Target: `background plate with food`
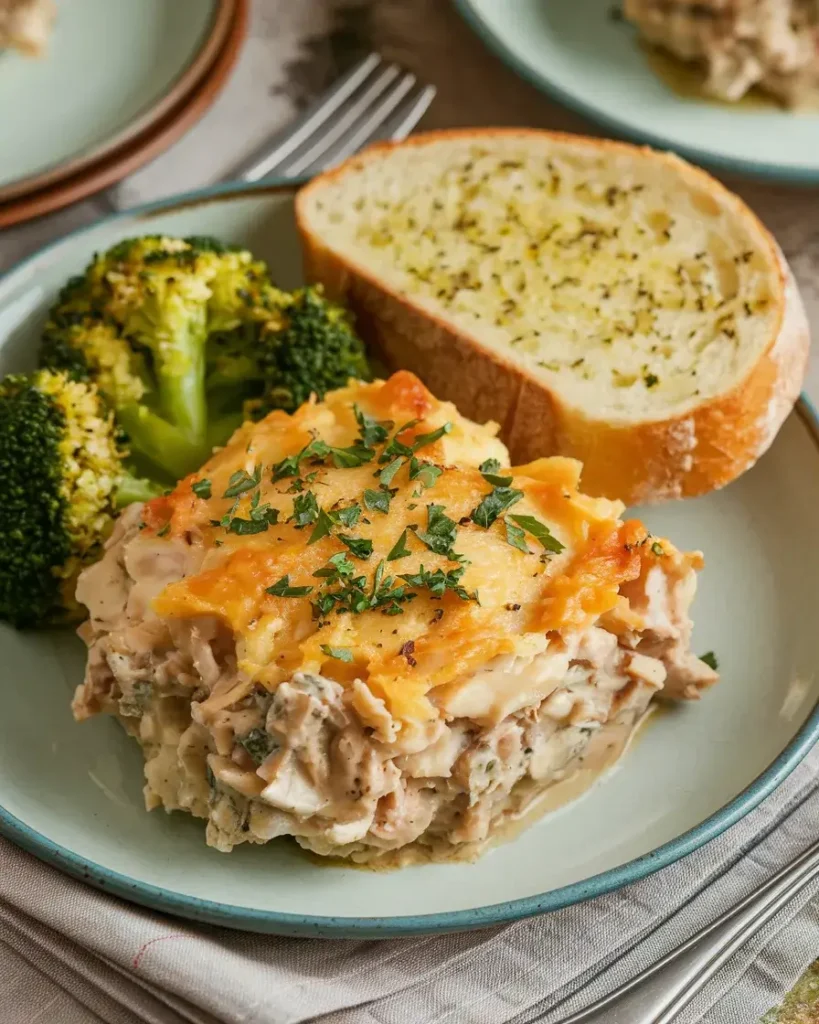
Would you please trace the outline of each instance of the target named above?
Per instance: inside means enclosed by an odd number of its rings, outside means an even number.
[[[133,9],[126,4],[82,0],[55,12],[47,36],[36,54],[8,47],[0,53],[0,89],[16,101],[5,105],[0,121],[4,147],[0,181],[1,223],[13,223],[10,204],[15,200],[40,201],[32,213],[41,213],[85,195],[114,180],[109,169],[115,163],[121,177],[160,152],[190,123],[189,108],[196,107],[200,116],[205,106],[199,97],[204,88],[213,98],[228,68],[222,69],[223,51],[244,35],[245,4],[229,0],[215,0],[202,4],[150,2]],[[58,185],[67,193],[60,204],[51,197]],[[46,8],[53,13],[50,5],[24,5]]]
[[[622,136],[672,150],[707,165],[728,171],[797,183],[814,184],[819,180],[819,113],[814,86],[805,89],[797,109],[784,109],[774,97],[756,87],[745,95],[748,78],[743,71],[725,75],[719,84],[723,95],[734,95],[736,102],[713,98],[704,91],[707,75],[696,63],[689,65],[642,41],[636,27],[624,20],[623,5],[605,0],[581,0],[575,3],[551,3],[540,0],[522,0],[511,7],[500,0],[456,0],[465,19],[494,51],[522,76],[557,99]],[[671,6],[633,0],[625,6],[639,13],[654,7],[668,14]],[[702,47],[684,46],[670,37],[671,47],[701,59]],[[776,88],[780,98],[787,93],[780,75],[761,79]],[[784,1],[771,7],[785,9],[793,5]],[[709,8],[705,5],[680,5],[689,8]],[[779,54],[780,39],[771,47]],[[811,61],[815,74],[815,48]],[[758,4],[760,12],[769,5]]]

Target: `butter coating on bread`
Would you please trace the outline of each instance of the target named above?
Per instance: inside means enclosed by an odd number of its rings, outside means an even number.
[[[618,143],[519,129],[421,134],[402,144],[377,146],[313,181],[297,197],[297,221],[305,245],[307,274],[354,307],[361,329],[392,368],[405,366],[474,419],[497,419],[515,461],[525,461],[547,452],[583,460],[585,490],[631,503],[654,501],[708,492],[733,480],[765,451],[798,396],[807,358],[808,327],[796,286],[775,241],[742,201],[705,173],[672,156]]]

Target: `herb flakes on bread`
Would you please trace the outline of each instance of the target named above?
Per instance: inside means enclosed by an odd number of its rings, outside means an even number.
[[[310,182],[298,195],[296,211],[309,277],[352,306],[363,331],[390,368],[407,368],[473,420],[496,419],[517,464],[551,453],[574,457],[584,462],[584,489],[635,504],[701,494],[728,483],[751,466],[769,446],[798,396],[807,361],[808,323],[793,278],[773,238],[743,202],[706,173],[671,155],[618,143],[523,129],[488,129],[424,133],[401,143],[376,146]]]

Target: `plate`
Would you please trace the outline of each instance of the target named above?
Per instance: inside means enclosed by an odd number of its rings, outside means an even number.
[[[0,202],[42,188],[60,179],[76,173],[109,155],[161,121],[203,77],[226,40],[234,14],[234,0],[100,0],[75,0],[60,6],[46,53],[37,60],[9,50],[0,54],[0,95],[15,98],[0,109],[0,137],[3,143],[0,165]]]
[[[669,149],[712,167],[757,177],[807,184],[819,184],[819,112],[790,113],[768,105],[730,105],[682,96],[654,73],[632,27],[612,17],[615,0],[503,0],[456,0],[457,7],[487,45],[520,75],[561,102],[620,135],[664,149]]]
[[[198,121],[215,101],[226,84],[240,53],[247,30],[250,0],[230,0],[233,15],[224,44],[201,79],[171,111],[149,129],[127,144],[77,173],[59,180],[49,186],[0,204],[0,229],[56,210],[95,193],[119,181],[163,152]]]
[[[741,818],[788,775],[819,735],[819,636],[812,611],[819,606],[819,545],[815,542],[819,479],[816,415],[804,401],[759,465],[722,493],[646,510],[648,527],[685,547],[705,549],[707,560],[695,606],[695,650],[718,653],[724,680],[699,702],[655,715],[620,765],[580,800],[541,819],[512,842],[499,846],[473,865],[429,865],[382,873],[318,865],[287,841],[221,854],[204,846],[203,825],[184,815],[144,812],[140,753],[112,719],[74,724],[68,702],[84,668],[84,648],[72,634],[22,634],[0,626],[0,831],[37,856],[95,885],[142,904],[187,917],[243,929],[297,935],[380,937],[476,928],[557,908],[615,889],[678,859]],[[0,281],[0,373],[28,367],[34,359],[39,327],[61,282],[81,270],[92,254],[127,236],[145,233],[212,234],[248,247],[269,261],[274,276],[285,288],[298,285],[301,256],[293,219],[292,184],[212,189],[115,216],[46,248]]]

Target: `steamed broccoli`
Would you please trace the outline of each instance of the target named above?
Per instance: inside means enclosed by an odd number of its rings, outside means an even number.
[[[366,355],[343,310],[325,300],[318,289],[309,288],[290,294],[273,286],[265,265],[247,252],[205,237],[179,238],[148,236],[124,241],[93,260],[83,276],[72,279],[62,291],[45,327],[40,366],[68,373],[74,380],[92,380],[112,407],[135,455],[175,480],[201,465],[213,446],[224,443],[247,414],[258,416],[276,407],[292,411],[313,392],[321,398],[328,389],[344,385],[350,377],[369,377]]]
[[[277,408],[292,412],[315,392],[320,401],[326,392],[346,385],[350,378],[369,379],[370,371],[363,344],[354,331],[347,310],[326,300],[319,287],[307,287],[291,294],[282,309],[282,325],[276,330],[267,332],[263,337],[259,352],[262,398],[252,406],[253,418]]]
[[[347,311],[326,299],[318,285],[281,294],[267,321],[246,322],[232,331],[214,334],[209,345],[209,369],[207,384],[212,406],[223,407],[244,398],[244,412],[256,420],[275,408],[291,412],[315,393],[320,401],[326,392],[346,385],[350,378],[369,379],[370,371],[364,346],[354,331]]]
[[[209,455],[208,418],[204,381],[207,340],[214,325],[226,330],[236,326],[258,279],[266,277],[264,266],[254,261],[248,252],[230,250],[208,239],[193,239],[194,245],[180,239],[150,236],[124,241],[93,260],[82,277],[73,278],[62,291],[44,329],[40,366],[68,373],[73,379],[94,381],[114,410],[135,451],[175,480],[200,464]]]
[[[31,376],[11,376],[0,382],[0,480],[3,484],[0,505],[0,617],[20,627],[66,622],[81,618],[74,597],[76,578],[82,568],[97,558],[119,509],[134,501],[147,500],[162,492],[158,485],[132,476],[125,467],[126,453],[112,417],[93,386],[70,380],[66,375],[42,370]]]

